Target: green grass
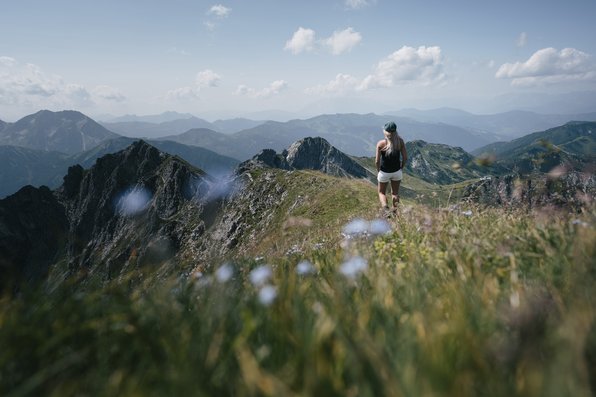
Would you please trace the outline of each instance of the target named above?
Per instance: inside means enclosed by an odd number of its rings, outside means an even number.
[[[25,291],[17,298],[2,298],[0,311],[0,396],[174,396],[256,396],[590,396],[596,361],[595,210],[572,215],[556,212],[530,212],[467,208],[472,214],[417,205],[405,205],[398,217],[391,219],[392,233],[383,236],[355,238],[333,247],[308,253],[305,258],[313,263],[317,273],[301,277],[294,270],[301,257],[269,257],[261,261],[237,260],[233,279],[218,283],[213,269],[204,274],[160,283],[132,284],[125,279],[95,286],[65,283],[52,290]],[[259,302],[259,289],[248,280],[250,270],[264,263],[271,264],[277,296],[269,306]],[[339,272],[343,262],[354,255],[367,259],[367,269],[352,280]],[[319,233],[320,225],[296,226],[300,233]],[[321,221],[329,221],[338,214],[320,214]]]
[[[339,242],[341,229],[351,218],[358,217],[370,219],[378,215],[379,204],[375,186],[366,180],[335,177],[318,172],[305,170],[289,172],[275,169],[257,169],[251,171],[252,179],[242,190],[253,192],[258,191],[257,199],[267,196],[268,204],[256,203],[252,197],[239,196],[233,203],[235,209],[241,209],[241,219],[247,228],[244,239],[238,243],[239,250],[233,251],[231,256],[253,257],[257,256],[280,257],[293,250],[304,252],[311,251],[315,247],[333,248]],[[260,205],[255,212],[249,208]]]

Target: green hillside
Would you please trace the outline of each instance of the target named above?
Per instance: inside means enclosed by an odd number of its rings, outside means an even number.
[[[524,172],[529,172],[535,169],[546,173],[556,166],[565,163],[577,169],[583,169],[585,165],[596,161],[596,140],[594,136],[596,132],[596,122],[571,122],[562,126],[539,132],[533,133],[509,142],[500,142],[491,144],[474,151],[475,154],[490,154],[495,156],[496,161],[509,168],[517,168]]]
[[[295,223],[273,241],[263,241],[262,248],[293,245],[296,235],[327,234],[343,242],[306,253],[198,263],[193,272],[153,284],[149,268],[103,285],[67,283],[50,290],[26,291],[19,299],[3,298],[0,307],[0,394],[10,396],[30,395],[207,396],[250,395],[275,396],[394,396],[417,395],[450,396],[590,396],[596,353],[595,275],[593,269],[596,212],[591,208],[578,217],[556,212],[547,214],[466,207],[453,211],[406,205],[396,219],[390,219],[390,234],[343,238],[331,231],[335,226],[336,214],[318,212],[305,206],[294,214],[332,222],[331,228]],[[313,174],[300,172],[300,182],[326,183]],[[359,211],[356,201],[344,201],[343,209]]]

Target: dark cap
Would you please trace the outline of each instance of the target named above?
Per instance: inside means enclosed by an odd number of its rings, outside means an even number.
[[[384,131],[391,133],[396,132],[397,128],[395,123],[392,121],[388,122],[384,125]]]

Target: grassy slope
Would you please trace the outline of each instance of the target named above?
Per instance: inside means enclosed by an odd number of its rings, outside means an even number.
[[[485,152],[492,153],[496,155],[498,159],[511,161],[522,156],[526,156],[533,150],[546,151],[549,149],[545,142],[558,146],[562,149],[566,148],[570,155],[575,155],[583,157],[593,157],[596,150],[593,133],[596,133],[596,122],[574,122],[544,131],[536,132],[508,142],[500,142],[486,146],[473,152],[479,154]]]
[[[262,193],[277,198],[272,207],[271,219],[266,226],[252,224],[251,241],[244,241],[240,244],[243,248],[243,256],[280,256],[291,250],[310,251],[316,246],[326,247],[337,243],[340,229],[352,218],[359,217],[370,219],[378,215],[378,201],[375,186],[366,180],[361,180],[335,177],[314,171],[296,171],[290,172],[274,169],[252,171],[253,179],[252,184],[265,185],[262,179],[265,173],[274,176],[274,182],[269,184],[270,190]],[[240,206],[251,205],[244,202],[240,196],[233,205]],[[254,187],[250,185],[244,188],[249,191]]]
[[[590,395],[589,370],[596,361],[596,302],[594,265],[596,212],[589,210],[579,217],[549,212],[510,212],[470,208],[472,215],[414,205],[404,207],[400,217],[392,220],[392,233],[383,237],[354,239],[342,247],[307,254],[317,273],[299,277],[294,270],[299,258],[265,258],[273,265],[270,283],[278,294],[270,306],[259,302],[260,287],[252,285],[246,273],[259,264],[252,261],[236,263],[232,280],[218,282],[211,273],[183,282],[172,280],[157,287],[132,289],[126,281],[95,289],[65,285],[50,293],[42,291],[26,293],[18,300],[3,299],[0,310],[0,395],[202,395],[257,395],[394,396],[417,395],[452,396],[497,396]],[[356,256],[367,260],[367,268],[352,280],[340,272],[347,258]]]

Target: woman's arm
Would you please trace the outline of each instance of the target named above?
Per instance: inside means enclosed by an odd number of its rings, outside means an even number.
[[[377,171],[377,173],[380,169],[380,159],[381,153],[380,153],[382,146],[383,141],[379,141],[376,146],[376,152],[375,163]]]

